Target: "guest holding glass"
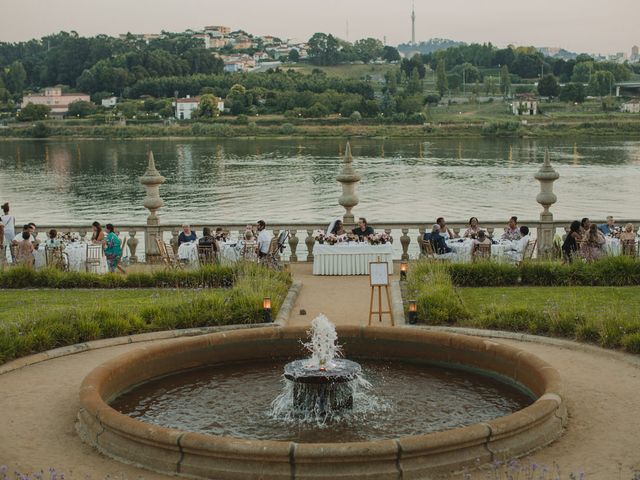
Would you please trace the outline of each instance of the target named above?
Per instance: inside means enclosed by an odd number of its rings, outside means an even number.
[[[452,239],[456,237],[453,231],[449,229],[444,218],[445,217],[438,217],[436,220],[436,224],[438,224],[440,228],[440,235],[446,240]]]
[[[517,241],[521,239],[522,235],[518,226],[518,220],[517,216],[513,216],[509,219],[507,227],[503,230],[505,231],[501,237],[501,240],[506,241]]]
[[[196,233],[191,230],[190,225],[186,224],[182,224],[182,230],[183,230],[180,234],[178,238],[178,247],[184,243],[193,242],[197,240]]]
[[[584,237],[581,248],[581,254],[585,260],[590,261],[598,260],[605,255],[605,250],[606,240],[602,232],[598,229],[596,224],[589,224],[589,229],[587,233]]]
[[[104,251],[107,261],[108,271],[113,274],[118,268],[122,252],[120,240],[115,232],[114,226],[110,223],[105,226],[107,233],[104,241],[105,247]]]
[[[362,242],[375,233],[373,228],[368,225],[367,221],[364,217],[360,217],[358,221],[358,226],[352,230],[353,235],[358,236],[358,241]]]
[[[469,227],[464,231],[463,236],[464,238],[468,238],[475,239],[478,235],[481,230],[479,226],[479,222],[477,218],[475,217],[471,217],[468,223]]]
[[[563,260],[570,263],[573,259],[576,254],[579,250],[579,245],[582,240],[581,225],[580,221],[574,220],[570,226],[570,230],[565,239],[562,246]]]

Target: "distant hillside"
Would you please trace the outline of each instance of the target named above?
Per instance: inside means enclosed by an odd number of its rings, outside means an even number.
[[[434,38],[414,45],[407,43],[400,44],[397,48],[400,53],[406,56],[408,54],[417,52],[424,54],[432,53],[440,50],[444,50],[448,48],[462,44],[463,42],[456,41],[448,39]]]

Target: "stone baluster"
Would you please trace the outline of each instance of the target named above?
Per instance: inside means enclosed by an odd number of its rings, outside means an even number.
[[[129,233],[129,239],[127,240],[127,244],[129,248],[130,252],[130,263],[134,263],[138,262],[138,258],[136,254],[137,248],[139,241],[136,237],[136,230],[131,230],[127,233]]]
[[[392,245],[394,240],[392,236],[391,237],[392,229],[388,228],[390,229],[384,229],[385,233],[390,237],[390,243],[392,243]]]
[[[400,242],[402,247],[402,251],[401,260],[405,261],[409,260],[408,248],[409,248],[410,241],[411,241],[409,236],[408,235],[409,229],[407,228],[403,228],[402,231],[402,235],[400,238]]]
[[[453,227],[453,230],[452,228],[455,237],[459,237],[460,236],[460,232],[461,228],[459,227]]]
[[[314,230],[312,229],[307,229],[307,236],[305,239],[305,243],[307,247],[307,261],[309,262],[313,262],[314,257],[313,256],[313,251],[315,243],[315,238],[314,240],[313,234]]]
[[[297,253],[297,246],[299,242],[299,240],[296,235],[297,234],[297,230],[291,230],[290,233],[289,239],[288,241],[290,249],[290,256],[289,261],[292,262],[297,262],[298,260]]]
[[[150,215],[147,218],[147,226],[145,232],[145,251],[146,261],[152,263],[159,260],[159,253],[155,239],[161,238],[159,226],[159,218],[156,213],[158,209],[162,207],[164,203],[159,194],[159,187],[165,182],[165,178],[158,171],[155,166],[155,161],[152,151],[149,151],[148,158],[148,165],[144,175],[139,178],[140,183],[143,185],[146,191],[146,196],[143,202],[144,207],[150,211]]]
[[[83,243],[87,241],[86,239],[87,231],[85,230],[79,230],[78,233],[80,237],[80,242],[84,242]]]
[[[423,227],[418,228],[419,234],[417,237],[417,242],[419,246],[424,236],[426,229]]]
[[[354,225],[354,216],[351,209],[359,203],[359,199],[355,192],[356,184],[362,179],[353,167],[353,159],[351,153],[350,143],[347,141],[343,162],[343,167],[340,173],[335,179],[342,184],[342,194],[339,198],[338,203],[345,208],[345,213],[343,217],[343,223],[347,226]]]
[[[495,228],[493,227],[489,227],[486,229],[487,235],[489,238],[493,238]]]
[[[171,231],[171,233],[172,237],[170,241],[170,244],[173,249],[176,254],[178,250],[178,239],[180,232],[177,228]]]
[[[557,197],[553,192],[553,184],[560,176],[551,165],[548,150],[546,150],[543,164],[534,176],[540,183],[540,192],[536,197],[536,201],[544,208],[540,215],[540,224],[537,234],[538,255],[541,257],[548,257],[552,255],[553,251],[553,241],[554,233],[553,214],[549,211],[549,207],[557,201]]]

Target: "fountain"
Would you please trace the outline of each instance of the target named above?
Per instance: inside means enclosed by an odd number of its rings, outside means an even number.
[[[312,354],[308,359],[292,361],[284,366],[284,377],[287,382],[283,394],[274,401],[274,411],[279,412],[292,407],[300,414],[315,417],[324,417],[336,412],[353,407],[353,395],[358,385],[368,386],[368,382],[361,377],[361,366],[353,361],[337,358],[340,354],[341,350],[337,342],[337,333],[335,327],[322,313],[312,321],[312,327],[310,333],[310,341],[304,344],[305,348]]]

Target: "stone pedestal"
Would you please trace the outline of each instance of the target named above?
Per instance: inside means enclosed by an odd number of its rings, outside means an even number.
[[[535,175],[535,178],[541,183],[541,190],[535,200],[544,207],[540,215],[540,227],[537,233],[538,256],[543,258],[551,256],[553,249],[554,228],[553,223],[553,214],[549,211],[549,207],[557,201],[557,197],[553,192],[553,182],[558,179],[560,175],[554,169],[551,165],[548,150],[545,152],[544,163]]]
[[[144,175],[139,178],[140,183],[143,185],[146,191],[146,196],[143,203],[144,207],[150,211],[150,215],[147,218],[147,227],[145,231],[145,250],[146,262],[151,263],[158,262],[160,255],[157,247],[156,240],[162,238],[159,226],[159,218],[156,213],[158,209],[162,207],[164,203],[159,194],[159,186],[165,182],[165,178],[160,174],[156,168],[153,153],[150,151],[148,155],[148,165]]]
[[[353,167],[353,159],[351,153],[350,143],[347,141],[343,163],[343,167],[340,173],[335,179],[342,184],[342,194],[339,198],[338,203],[345,208],[345,213],[343,217],[343,224],[346,226],[351,226],[355,224],[352,208],[358,204],[359,200],[355,190],[356,184],[362,179]]]

